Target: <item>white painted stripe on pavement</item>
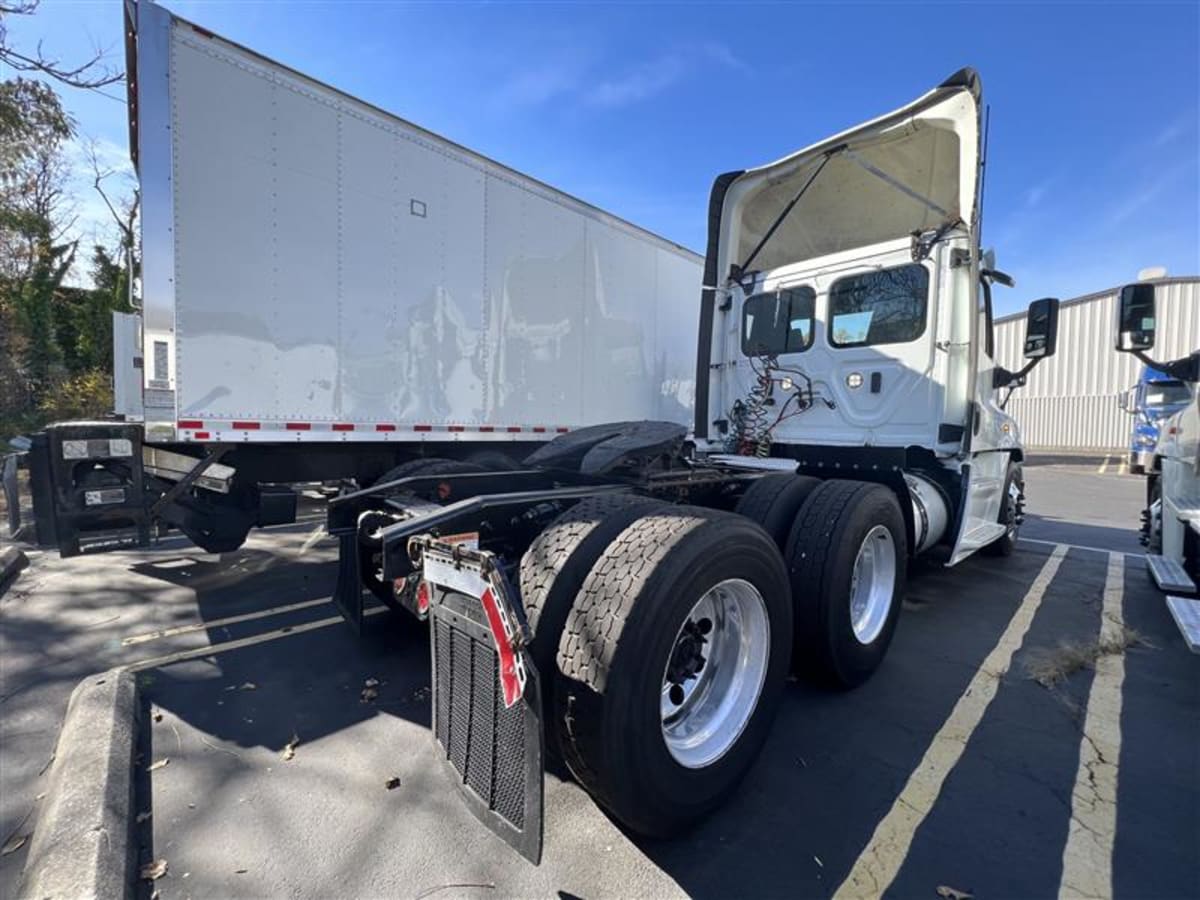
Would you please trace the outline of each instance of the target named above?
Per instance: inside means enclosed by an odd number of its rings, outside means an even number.
[[[193,659],[208,657],[288,636],[315,630],[344,622],[342,616],[334,616],[307,623],[291,626],[287,626],[263,634],[151,658],[119,666],[118,670],[135,672],[151,668],[155,668]],[[389,611],[384,607],[375,607],[364,611],[364,618]]]
[[[1124,651],[1098,658],[1090,691],[1080,747],[1079,764],[1072,796],[1069,830],[1064,852],[1059,898],[1112,898],[1113,841],[1116,829],[1118,769],[1121,746],[1120,723],[1124,674]],[[1120,646],[1124,636],[1123,605],[1124,557],[1113,553],[1109,559],[1103,598],[1103,610],[1100,633],[1101,642],[1114,641]]]
[[[888,890],[906,859],[916,832],[933,807],[948,776],[961,757],[968,741],[983,717],[1028,630],[1047,588],[1057,572],[1068,548],[1060,544],[1048,557],[996,645],[980,666],[889,811],[880,822],[846,878],[834,894],[836,898],[878,897]]]
[[[1123,556],[1144,557],[1145,552],[1116,551],[1089,545],[1082,545],[1056,541],[1019,537],[1018,541],[1055,547],[1060,546],[1070,549],[1094,552],[1109,555],[1114,554]]]
[[[1097,470],[1099,474],[1105,474],[1110,464],[1111,458],[1110,456],[1105,456],[1104,460]]]
[[[332,601],[328,598],[299,602],[235,616],[167,628],[151,632],[124,638],[121,642],[123,646],[131,646],[173,636],[214,628],[281,614],[288,612],[327,604]]]

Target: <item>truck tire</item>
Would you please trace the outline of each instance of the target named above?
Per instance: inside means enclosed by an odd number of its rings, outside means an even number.
[[[881,663],[893,637],[905,587],[908,541],[903,517],[894,492],[882,485],[850,480],[832,480],[821,483],[808,498],[792,526],[784,556],[788,566],[796,623],[795,648],[797,668],[832,686],[848,689],[864,682]]]
[[[375,484],[384,484],[401,478],[419,476],[466,474],[479,473],[487,467],[479,464],[441,458],[430,457],[411,460],[395,467],[387,472],[377,480]],[[425,498],[437,501],[436,495]]]
[[[568,768],[601,805],[633,831],[650,836],[673,835],[724,802],[760,751],[778,707],[790,657],[793,620],[785,568],[777,548],[760,526],[735,513],[671,505],[640,516],[611,542],[592,568],[574,602],[559,645],[555,724]]]
[[[1020,502],[1011,496],[1011,486],[1016,483],[1019,495],[1023,497],[1024,487],[1023,474],[1019,464],[1012,464],[1009,468],[1004,487],[1004,493],[999,518],[1000,523],[1006,526],[1006,532],[1002,537],[982,548],[984,554],[997,557],[1008,557],[1014,552],[1018,539],[1022,513]]]
[[[468,454],[464,461],[481,469],[500,471],[509,471],[520,470],[524,467],[507,454],[496,450],[480,450]]]
[[[760,524],[771,536],[782,551],[793,523],[800,508],[816,486],[822,482],[817,478],[789,473],[766,475],[754,481],[738,501],[735,511]]]
[[[636,519],[651,507],[665,505],[660,501],[628,493],[604,495],[583,500],[558,516],[536,537],[522,557],[519,574],[521,597],[532,636],[529,650],[541,678],[544,721],[548,723],[553,719],[553,698],[559,641],[570,610],[590,570],[610,543]],[[557,750],[553,729],[548,729],[547,745]]]

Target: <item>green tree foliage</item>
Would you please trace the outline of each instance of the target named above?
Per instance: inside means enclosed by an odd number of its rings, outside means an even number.
[[[92,288],[69,287],[65,282],[77,258],[77,241],[67,238],[73,224],[66,188],[70,174],[66,146],[75,137],[75,127],[52,83],[90,90],[120,80],[123,75],[104,66],[101,52],[77,66],[44,54],[40,43],[33,49],[14,46],[5,23],[8,17],[34,15],[39,0],[0,0],[0,65],[17,76],[0,82],[0,437],[38,426],[49,418],[104,415],[111,407],[111,310],[129,310],[126,266],[134,264],[133,231],[136,203],[113,205],[100,185],[107,174],[95,167],[95,185],[112,213],[121,236],[115,253],[96,246],[91,261]]]

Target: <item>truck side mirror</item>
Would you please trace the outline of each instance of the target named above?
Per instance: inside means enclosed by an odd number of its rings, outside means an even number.
[[[1059,302],[1058,298],[1042,298],[1030,304],[1027,315],[1026,334],[1024,345],[1024,358],[1029,359],[1039,359],[1052,356],[1056,351]]]
[[[1118,297],[1118,313],[1116,350],[1121,352],[1142,351],[1153,348],[1155,343],[1156,324],[1155,305],[1155,285],[1146,283],[1138,283],[1124,286],[1120,289]]]

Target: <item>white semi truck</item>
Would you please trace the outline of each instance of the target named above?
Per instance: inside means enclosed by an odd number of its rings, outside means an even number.
[[[669,835],[714,809],[730,794],[764,742],[790,670],[797,668],[837,687],[857,686],[880,666],[896,629],[910,559],[924,554],[954,565],[978,550],[1011,554],[1023,516],[1022,444],[1003,402],[1032,366],[1056,350],[1058,300],[1036,300],[1029,309],[1023,370],[1008,372],[993,360],[991,284],[1011,282],[979,247],[982,180],[981,85],[966,68],[909,105],[763,167],[721,175],[712,188],[703,292],[699,298],[695,419],[690,429],[672,422],[620,421],[558,436],[510,472],[455,472],[433,468],[331,501],[327,527],[339,539],[338,605],[356,627],[375,600],[430,620],[433,664],[432,728],[440,750],[476,816],[532,860],[541,856],[543,756],[554,752],[599,803],[634,832]]]
[[[695,346],[702,257],[667,240],[250,51],[145,1],[125,6],[130,145],[141,191],[142,307],[139,318],[117,321],[117,395],[128,422],[63,423],[38,436],[31,452],[35,513],[40,539],[65,553],[147,539],[161,522],[178,527],[206,551],[229,550],[241,544],[251,526],[285,521],[295,513],[291,482],[348,479],[369,485],[395,467],[427,457],[506,468],[558,433],[619,418],[692,421],[695,389]]]
[[[1155,362],[1147,353],[1155,347],[1157,328],[1155,285],[1145,283],[1124,286],[1119,293],[1116,350],[1133,353],[1146,366],[1186,386],[1189,395],[1179,411],[1159,423],[1160,434],[1153,455],[1146,463],[1146,505],[1142,513],[1141,541],[1147,548],[1148,570],[1159,588],[1168,592],[1167,605],[1190,650],[1200,653],[1200,601],[1189,596],[1197,593],[1196,579],[1200,579],[1200,348],[1185,357],[1167,362]]]

